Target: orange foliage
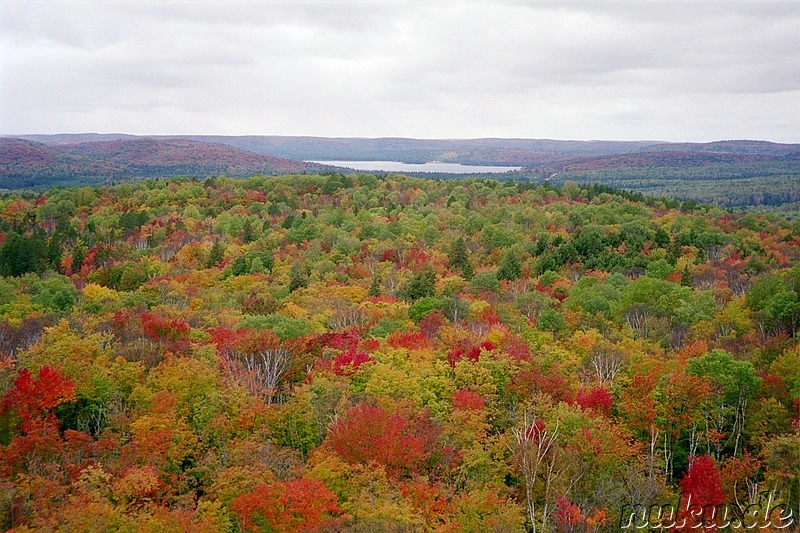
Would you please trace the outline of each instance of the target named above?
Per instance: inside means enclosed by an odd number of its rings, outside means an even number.
[[[284,482],[276,482],[272,484],[262,484],[255,487],[253,491],[236,497],[231,501],[231,509],[240,520],[244,531],[271,531],[291,533],[301,531],[323,531],[335,524],[334,518],[341,516],[342,512],[335,494],[321,481],[301,478]]]

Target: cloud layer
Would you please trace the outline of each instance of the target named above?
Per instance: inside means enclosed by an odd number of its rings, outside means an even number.
[[[293,2],[229,1],[3,0],[0,4],[0,132],[7,134],[93,131],[150,134],[206,133],[348,136],[475,137],[493,136],[580,139],[649,139],[697,141],[736,138],[799,142],[800,134],[800,3],[676,3],[668,2],[590,3],[297,1]]]

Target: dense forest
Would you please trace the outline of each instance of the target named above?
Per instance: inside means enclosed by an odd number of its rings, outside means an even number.
[[[640,521],[629,510],[675,504],[676,516],[644,517],[652,528],[738,525],[776,531],[800,515],[800,222],[768,214],[732,214],[715,207],[649,198],[604,187],[568,183],[558,186],[470,179],[441,181],[400,176],[330,174],[158,180],[104,187],[56,188],[41,194],[6,193],[0,200],[0,523],[17,531],[355,531],[497,531],[574,532],[617,531]]]

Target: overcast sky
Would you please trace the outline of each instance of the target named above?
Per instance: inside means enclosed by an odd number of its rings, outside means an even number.
[[[485,0],[452,2],[203,0],[0,0],[0,133],[120,132],[139,134],[239,134],[449,138],[500,137],[698,141],[747,138],[800,143],[800,2],[506,2]]]

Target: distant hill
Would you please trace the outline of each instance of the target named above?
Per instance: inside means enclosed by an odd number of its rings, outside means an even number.
[[[45,187],[63,184],[91,184],[150,177],[194,176],[203,177],[216,175],[243,176],[258,174],[285,174],[322,171],[331,169],[323,165],[295,161],[246,151],[226,145],[186,139],[163,139],[128,137],[112,140],[69,143],[62,141],[50,144],[15,138],[0,138],[0,188],[12,189]]]
[[[780,157],[760,154],[750,154],[730,152],[715,152],[688,150],[684,151],[670,150],[662,151],[637,152],[620,155],[605,156],[560,162],[553,166],[557,171],[574,171],[619,168],[636,168],[669,167],[676,168],[699,167],[710,165],[763,162],[776,160]]]
[[[432,161],[478,165],[516,166],[524,169],[501,177],[559,185],[567,181],[602,184],[643,194],[712,203],[726,207],[799,205],[791,211],[800,213],[800,144],[785,144],[753,140],[725,140],[706,143],[678,143],[658,141],[569,141],[546,139],[492,139],[335,138],[284,136],[164,136],[142,137],[120,134],[86,134],[29,135],[14,139],[0,139],[0,189],[43,188],[54,185],[96,184],[147,177],[278,174],[342,170],[302,161],[364,160],[421,163]]]
[[[783,144],[764,141],[739,140],[704,143],[672,143],[660,141],[570,141],[546,139],[487,138],[475,139],[352,138],[334,138],[303,136],[247,136],[188,135],[184,136],[153,136],[147,138],[163,142],[194,141],[226,146],[253,153],[297,161],[318,160],[385,160],[413,163],[437,161],[477,165],[505,165],[532,168],[548,167],[563,169],[567,166],[574,168],[582,164],[589,168],[609,168],[631,166],[702,166],[707,164],[764,161],[770,158],[789,158],[800,151],[800,144]],[[121,134],[86,134],[27,135],[20,138],[42,143],[55,148],[67,148],[71,145],[95,142],[140,140],[144,138]],[[630,154],[630,159],[610,157]],[[729,159],[712,154],[729,154]]]
[[[569,141],[542,139],[485,138],[481,139],[343,138],[265,136],[191,136],[192,139],[221,143],[255,152],[300,160],[388,160],[409,163],[421,163],[433,161],[480,165],[502,165],[534,167],[583,156],[598,156],[633,152],[652,145],[650,141]]]

